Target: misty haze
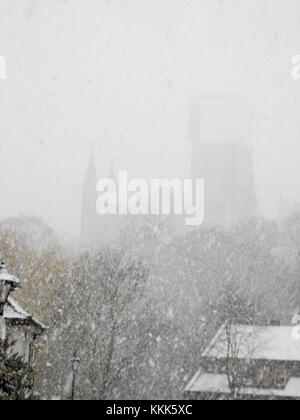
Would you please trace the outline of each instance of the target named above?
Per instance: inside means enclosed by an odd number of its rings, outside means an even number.
[[[146,414],[196,414],[198,400],[300,400],[300,43],[300,0],[7,0],[0,1],[0,400],[108,400],[103,413],[141,417]],[[162,412],[156,413],[157,406],[136,405],[136,401],[160,401]],[[175,406],[165,408],[164,401],[174,400]]]

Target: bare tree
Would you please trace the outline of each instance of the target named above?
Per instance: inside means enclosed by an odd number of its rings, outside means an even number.
[[[215,345],[217,350],[225,357],[226,363],[226,372],[228,384],[232,399],[236,400],[241,398],[241,391],[245,384],[247,377],[248,363],[251,359],[257,349],[258,343],[257,333],[253,327],[254,315],[256,310],[256,305],[249,300],[240,298],[238,291],[228,294],[222,303],[225,318],[224,331],[219,338]]]
[[[143,345],[143,337],[139,336],[137,325],[139,314],[142,310],[140,297],[143,292],[147,271],[140,261],[113,250],[106,250],[94,254],[86,253],[80,256],[74,263],[65,286],[61,301],[61,316],[50,330],[48,340],[48,362],[50,374],[46,384],[53,392],[60,386],[59,394],[65,383],[68,370],[68,361],[76,349],[81,359],[81,366],[78,381],[77,397],[84,399],[104,399],[117,397],[122,383],[122,377],[128,376],[128,372],[133,364]],[[53,378],[50,388],[50,377]]]

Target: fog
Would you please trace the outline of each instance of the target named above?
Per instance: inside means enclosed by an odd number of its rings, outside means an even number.
[[[0,80],[0,164],[1,218],[24,214],[40,216],[66,238],[77,239],[80,229],[82,187],[92,147],[99,177],[107,176],[113,158],[117,170],[127,170],[130,175],[142,177],[183,177],[191,174],[191,145],[188,138],[190,103],[196,95],[240,95],[251,105],[253,114],[253,131],[249,138],[254,150],[255,185],[260,215],[274,218],[278,217],[278,202],[281,194],[291,199],[299,198],[300,121],[299,117],[300,83],[291,78],[291,58],[300,53],[300,0],[226,0],[50,0],[0,0],[0,54],[6,58],[7,80]]]
[[[300,134],[300,0],[0,0],[0,399],[124,400],[241,399],[300,399],[300,192],[299,188]]]

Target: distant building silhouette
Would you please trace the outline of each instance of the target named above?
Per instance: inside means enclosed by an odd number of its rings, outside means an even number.
[[[82,247],[88,247],[96,245],[98,237],[98,216],[96,210],[97,193],[96,190],[97,178],[93,155],[92,151],[91,154],[83,186],[82,201],[81,231],[80,238],[80,243]]]
[[[251,135],[252,115],[250,106],[241,98],[233,96],[201,96],[194,99],[191,106],[189,129],[189,138],[192,143],[192,177],[205,179],[205,225],[211,225],[230,226],[253,216],[256,211],[256,203],[254,181],[253,154],[252,150],[247,144]]]
[[[120,226],[119,216],[111,215],[102,215],[98,214],[96,207],[98,196],[96,189],[98,179],[96,169],[93,153],[91,154],[83,186],[82,201],[81,230],[80,239],[80,246],[84,249],[90,249],[101,248],[113,245],[113,243],[117,240]],[[111,179],[115,179],[115,173],[114,164],[112,161],[108,176]]]

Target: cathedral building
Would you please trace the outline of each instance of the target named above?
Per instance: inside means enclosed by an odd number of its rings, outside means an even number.
[[[190,112],[189,131],[189,139],[192,145],[192,151],[191,174],[193,179],[205,179],[205,212],[204,225],[210,227],[215,226],[228,227],[247,220],[256,215],[256,201],[254,181],[254,173],[253,152],[251,147],[252,121],[252,110],[248,103],[238,96],[201,96],[193,99]],[[101,247],[110,246],[117,242],[122,228],[128,219],[126,216],[112,215],[98,215],[96,208],[98,196],[96,188],[98,178],[93,154],[91,154],[83,186],[82,205],[82,219],[80,241],[82,248]],[[116,179],[113,164],[107,174],[110,179]]]

